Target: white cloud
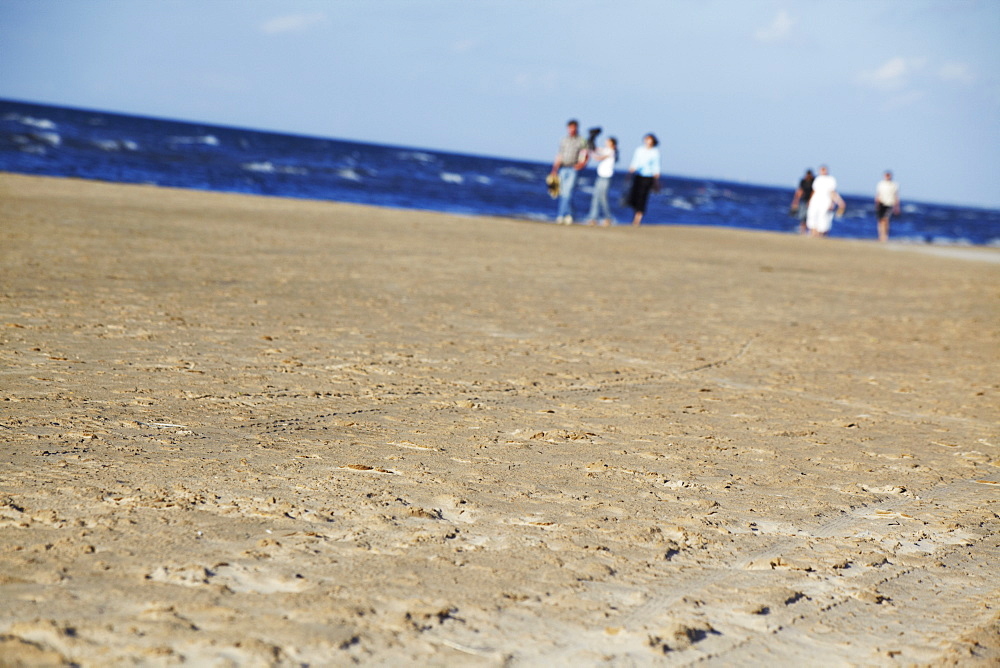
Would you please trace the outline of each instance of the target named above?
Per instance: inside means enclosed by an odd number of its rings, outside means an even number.
[[[790,35],[795,22],[787,11],[781,10],[769,25],[756,31],[754,36],[758,41],[765,42],[773,42],[780,41],[786,38]]]
[[[901,57],[896,57],[887,61],[875,70],[863,71],[858,78],[861,83],[870,87],[882,90],[891,91],[901,90],[907,86],[912,75],[923,67],[926,62],[922,59],[909,59]]]
[[[273,18],[263,23],[260,27],[261,31],[267,34],[273,34],[295,32],[301,32],[326,21],[326,16],[322,13],[314,13],[310,14],[297,14],[278,17]]]
[[[976,80],[976,76],[965,63],[952,62],[942,65],[938,70],[938,75],[943,81],[959,83],[959,84],[970,85],[974,84]]]

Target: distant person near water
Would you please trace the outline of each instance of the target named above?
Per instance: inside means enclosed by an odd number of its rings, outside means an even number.
[[[804,176],[800,181],[790,206],[790,213],[798,218],[799,222],[799,233],[804,235],[807,231],[807,219],[808,207],[813,191],[814,174],[811,169],[807,169]]]
[[[875,197],[878,237],[881,242],[888,242],[890,220],[893,214],[898,215],[900,211],[899,186],[892,179],[892,172],[887,170],[883,179],[877,184]]]
[[[593,226],[599,217],[603,217],[601,226],[609,226],[615,223],[609,206],[608,195],[618,156],[617,139],[610,136],[605,142],[604,146],[595,150],[592,157],[598,162],[597,171],[597,178],[595,182],[590,210],[588,217],[588,223]]]
[[[587,141],[579,135],[579,124],[577,120],[570,120],[567,124],[567,134],[560,143],[557,155],[554,161],[549,178],[558,177],[558,195],[557,222],[561,224],[571,224],[573,220],[573,208],[572,199],[578,174],[587,164],[589,156]]]
[[[643,144],[635,150],[629,169],[632,176],[632,182],[628,200],[629,206],[635,210],[632,226],[639,226],[646,211],[650,192],[659,189],[659,180],[661,168],[660,162],[659,141],[653,133],[647,133],[643,139]]]
[[[823,237],[827,236],[831,228],[834,215],[834,204],[838,205],[838,215],[842,216],[846,208],[846,204],[837,191],[837,181],[830,173],[826,165],[819,167],[819,175],[813,180],[813,192],[808,206],[807,217],[807,227],[811,235]]]

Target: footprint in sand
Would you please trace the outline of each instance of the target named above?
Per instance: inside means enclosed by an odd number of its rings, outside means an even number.
[[[336,470],[352,471],[359,472],[364,472],[387,475],[399,475],[398,472],[382,468],[359,464],[350,464],[345,466],[337,467]]]
[[[470,524],[476,522],[478,518],[479,512],[472,504],[461,498],[451,495],[441,495],[434,498],[434,502],[442,519],[453,522],[461,522]]]
[[[194,587],[208,585],[221,585],[234,592],[267,594],[286,592],[300,592],[312,586],[301,576],[296,574],[290,577],[284,575],[265,572],[258,568],[235,564],[223,563],[210,568],[195,565],[175,566],[161,566],[147,575],[147,579],[163,583]]]

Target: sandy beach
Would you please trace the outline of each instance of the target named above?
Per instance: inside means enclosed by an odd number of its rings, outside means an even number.
[[[513,665],[997,665],[1000,654],[1000,250],[933,253],[898,246],[711,228],[595,228],[0,174],[0,436],[0,665]]]

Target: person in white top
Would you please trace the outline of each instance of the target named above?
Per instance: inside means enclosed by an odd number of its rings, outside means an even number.
[[[608,193],[618,156],[617,141],[615,137],[609,137],[606,141],[604,146],[596,150],[591,157],[598,162],[597,171],[597,177],[595,181],[588,221],[589,225],[594,225],[603,212],[602,226],[608,226],[614,223],[608,200]]]
[[[878,220],[878,239],[883,242],[888,241],[890,220],[893,214],[899,215],[900,210],[899,185],[892,181],[892,171],[886,171],[883,179],[877,184],[875,196],[876,215]]]
[[[828,173],[828,168],[824,165],[819,168],[819,175],[813,180],[813,193],[809,203],[806,224],[811,236],[826,236],[831,228],[834,215],[834,203],[838,206],[838,216],[842,216],[847,205],[837,191],[837,183],[835,178]]]

